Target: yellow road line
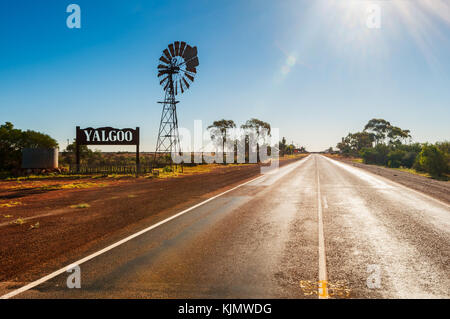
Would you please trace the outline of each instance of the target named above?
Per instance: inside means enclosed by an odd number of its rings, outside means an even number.
[[[320,182],[319,171],[317,163],[317,159],[315,156],[315,161],[317,180],[317,191],[318,213],[318,229],[319,251],[319,282],[320,284],[318,294],[319,292],[319,299],[328,299],[329,295],[328,294],[327,282],[328,282],[327,276],[326,261],[325,247],[324,238],[322,208],[322,201],[320,187]]]

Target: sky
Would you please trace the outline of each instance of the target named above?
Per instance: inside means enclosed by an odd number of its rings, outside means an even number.
[[[189,90],[179,97],[178,112],[179,125],[192,130],[195,120],[202,120],[205,128],[215,120],[232,118],[239,126],[252,117],[266,121],[290,142],[304,146],[311,151],[321,151],[336,144],[346,133],[360,131],[371,118],[383,118],[402,128],[411,130],[414,141],[432,142],[450,139],[450,1],[444,0],[240,0],[192,0],[188,1],[112,0],[5,0],[0,3],[0,123],[11,122],[18,128],[35,130],[49,134],[57,140],[62,150],[75,136],[75,127],[141,127],[141,151],[154,151],[161,114],[160,102],[165,96],[157,77],[158,59],[169,43],[179,40],[198,47],[199,66],[195,81]],[[72,3],[78,4],[81,9],[81,28],[68,29],[66,7]],[[123,145],[120,150],[134,150]]]

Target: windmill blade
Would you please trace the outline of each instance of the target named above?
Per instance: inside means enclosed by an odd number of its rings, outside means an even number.
[[[169,67],[167,65],[159,64],[157,68],[160,69],[166,69]]]
[[[174,46],[173,44],[169,44],[168,48],[169,48],[172,58],[173,57],[177,56],[175,54]]]
[[[186,72],[185,71],[185,75],[192,83],[194,81],[194,77],[188,73]]]
[[[163,52],[166,57],[169,61],[168,63],[170,63],[170,61],[172,58],[170,55],[168,48],[167,50],[166,48]]]
[[[180,43],[179,41],[176,41],[174,42],[175,46],[175,56],[179,56]]]
[[[197,73],[196,70],[195,66],[194,68],[186,68],[187,71],[193,73]]]
[[[175,82],[175,95],[179,94],[178,93],[177,91],[178,83],[178,82]]]
[[[197,56],[196,56],[192,58],[186,62],[186,68],[189,69],[195,68],[195,67],[199,65],[199,61]]]
[[[182,57],[186,60],[185,61],[189,59],[191,57],[192,47],[188,45],[186,45],[186,47]]]
[[[166,77],[160,81],[160,85],[162,85],[167,79],[168,81],[168,77]]]
[[[179,52],[179,56],[183,56],[184,50],[185,52],[186,42],[182,41],[181,41],[180,44]]]
[[[183,81],[187,88],[191,87],[190,86],[189,83],[184,79],[186,78],[183,78]]]
[[[158,72],[158,77],[162,76],[162,75],[170,73],[169,72],[169,70],[162,70]]]
[[[181,92],[184,93],[183,87],[182,84],[181,79],[179,80],[180,84]]]
[[[189,45],[189,51],[186,53],[185,51],[184,58],[187,64],[191,59],[192,59],[197,56],[197,47],[190,47]]]
[[[162,56],[161,56],[159,60],[167,64],[170,64],[170,62],[166,57]]]
[[[195,45],[192,49],[192,53],[191,57],[197,56],[198,52],[197,48]]]

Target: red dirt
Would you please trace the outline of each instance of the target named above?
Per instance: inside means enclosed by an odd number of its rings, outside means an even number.
[[[163,179],[148,178],[118,180],[104,179],[83,179],[74,181],[48,180],[36,182],[22,183],[22,189],[10,189],[18,182],[0,182],[0,203],[21,202],[14,207],[0,207],[0,282],[8,282],[20,286],[20,282],[31,281],[100,249],[126,236],[210,197],[246,180],[256,176],[261,172],[258,164],[245,165],[215,169],[211,172]],[[41,185],[79,183],[95,183],[103,185],[82,189],[53,189]],[[86,202],[91,207],[81,208],[69,207]],[[20,217],[26,222],[20,225],[10,223]],[[299,159],[280,160],[280,166]],[[38,221],[40,226],[32,228]]]

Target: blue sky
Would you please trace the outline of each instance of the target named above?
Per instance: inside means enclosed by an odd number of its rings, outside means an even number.
[[[215,0],[167,1],[131,0],[125,1],[63,0],[5,0],[0,3],[0,122],[10,121],[18,128],[42,131],[57,139],[62,149],[75,135],[75,126],[141,127],[141,150],[154,151],[161,110],[157,102],[164,97],[156,75],[156,68],[161,51],[174,40],[182,40],[198,47],[200,64],[194,86],[179,98],[179,125],[191,129],[196,118],[202,120],[205,126],[218,119],[233,119],[239,126],[252,116],[261,119],[280,129],[280,135],[313,151],[319,151],[336,144],[346,133],[361,130],[368,120],[375,117],[385,118],[395,125],[411,130],[414,140],[424,142],[450,139],[450,2],[443,0],[372,1],[366,0],[276,0],[219,1]],[[69,29],[66,25],[66,8],[71,2],[81,6],[81,29]],[[374,4],[380,5],[381,28],[368,28],[366,8]]]

